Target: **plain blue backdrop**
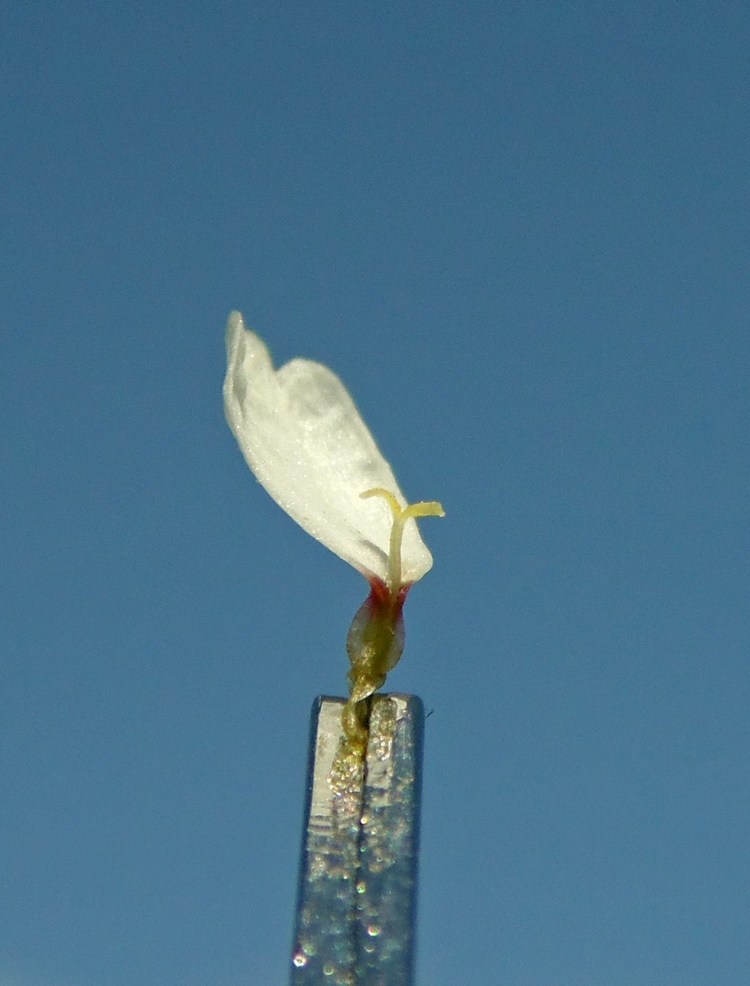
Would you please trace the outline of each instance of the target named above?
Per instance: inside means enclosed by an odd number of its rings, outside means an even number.
[[[421,868],[419,986],[738,986],[750,967],[749,511],[750,8],[743,2],[268,2],[166,3],[9,0],[1,15],[0,506],[0,984],[14,986],[284,986],[289,962],[309,710],[315,695],[345,690],[345,630],[368,588],[360,576],[297,528],[253,480],[223,419],[224,321],[238,307],[281,363],[298,354],[328,363],[347,383],[410,499],[441,499],[448,517],[421,525],[436,566],[408,599],[406,652],[388,687],[420,695],[428,708]]]

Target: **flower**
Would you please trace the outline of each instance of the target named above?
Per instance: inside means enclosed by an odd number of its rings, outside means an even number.
[[[443,516],[442,506],[433,502],[408,505],[389,466],[376,444],[344,385],[328,367],[306,359],[294,359],[275,371],[267,348],[259,337],[245,327],[241,313],[230,314],[226,336],[228,365],[223,392],[226,417],[251,470],[270,495],[301,527],[364,575],[371,585],[370,595],[354,618],[347,645],[351,664],[349,722],[344,714],[345,729],[352,740],[361,743],[362,702],[384,683],[386,673],[397,663],[403,649],[403,604],[409,588],[432,568],[432,556],[422,540],[414,520],[421,516]]]

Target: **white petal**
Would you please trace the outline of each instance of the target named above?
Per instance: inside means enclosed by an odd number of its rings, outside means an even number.
[[[322,364],[297,358],[275,371],[267,348],[259,337],[245,328],[241,314],[233,311],[226,327],[228,366],[224,386],[225,416],[254,475],[278,504],[310,534],[365,575],[387,580],[389,540],[393,517],[387,503],[379,497],[363,500],[358,495],[377,486],[391,491],[403,508],[407,503],[390,468],[377,447],[350,396],[338,377]],[[404,583],[417,581],[431,568],[432,558],[412,520],[405,527],[402,548],[402,576]]]

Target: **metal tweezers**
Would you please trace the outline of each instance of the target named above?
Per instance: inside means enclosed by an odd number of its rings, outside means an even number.
[[[318,697],[312,711],[307,787],[291,976],[291,986],[411,986],[413,981],[418,850],[424,712],[421,700],[413,695],[379,694],[370,699],[369,736],[365,760],[343,777],[336,774],[336,757],[342,739],[341,714],[344,698]]]

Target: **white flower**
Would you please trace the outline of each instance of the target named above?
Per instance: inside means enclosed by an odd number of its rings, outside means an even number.
[[[380,452],[346,388],[332,371],[317,362],[296,358],[275,371],[267,348],[259,337],[245,327],[241,314],[234,311],[229,318],[226,335],[228,364],[224,387],[225,416],[253,473],[270,495],[301,527],[368,578],[388,582],[393,514],[380,497],[362,499],[360,495],[377,488],[388,492],[402,510],[408,506],[391,468]],[[432,566],[432,557],[420,536],[415,522],[404,527],[400,550],[400,583],[411,584],[422,578]]]
[[[432,558],[417,529],[417,517],[444,515],[441,505],[433,501],[408,505],[386,460],[382,456],[344,385],[325,365],[297,358],[275,371],[267,348],[260,338],[245,327],[241,314],[232,312],[227,327],[227,373],[223,387],[226,418],[253,473],[275,501],[309,533],[358,570],[370,581],[370,594],[355,615],[347,638],[350,696],[341,715],[349,756],[360,757],[367,741],[367,698],[385,682],[386,675],[400,659],[404,642],[403,605],[410,587],[432,567]]]

